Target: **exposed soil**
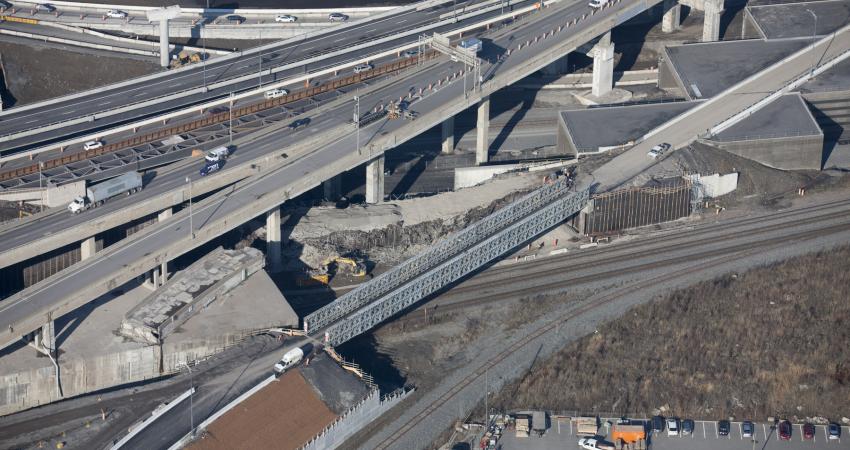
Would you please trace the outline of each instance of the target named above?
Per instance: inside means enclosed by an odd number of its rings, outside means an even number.
[[[38,45],[27,45],[5,42],[0,42],[0,48],[8,91],[3,94],[4,107],[19,106],[99,87],[156,72],[160,70],[156,63],[138,59],[107,56],[101,52],[93,52],[67,47],[63,49],[45,47]]]
[[[0,201],[0,223],[21,218],[35,213],[39,211],[39,207],[27,204],[20,205],[16,202]]]
[[[497,404],[504,409],[528,408],[653,413],[662,410],[677,416],[720,419],[728,417],[762,419],[771,416],[798,418],[820,416],[836,419],[848,414],[846,398],[850,398],[850,366],[846,344],[850,339],[850,304],[845,300],[850,281],[850,246],[831,251],[808,255],[737,275],[733,274],[673,292],[662,300],[636,307],[622,318],[598,327],[598,332],[574,342],[500,393]]]

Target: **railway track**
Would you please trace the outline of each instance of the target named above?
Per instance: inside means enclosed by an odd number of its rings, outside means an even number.
[[[660,283],[667,282],[688,276],[707,269],[721,267],[731,261],[753,255],[780,247],[791,241],[804,241],[844,231],[850,230],[850,221],[838,224],[825,226],[815,230],[808,230],[754,242],[744,248],[739,248],[725,255],[713,256],[709,255],[710,260],[672,272],[663,274],[618,288],[608,293],[593,297],[584,304],[573,310],[558,316],[553,320],[539,327],[518,341],[510,345],[494,357],[481,364],[471,373],[452,386],[447,391],[431,402],[421,411],[403,425],[394,433],[379,443],[375,448],[380,449],[387,449],[400,440],[407,433],[461,392],[510,355],[518,352],[538,339],[568,321],[627,296],[638,290]],[[539,288],[550,289],[563,281],[555,281]]]

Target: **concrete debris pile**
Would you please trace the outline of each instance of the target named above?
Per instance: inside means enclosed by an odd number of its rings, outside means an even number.
[[[138,342],[148,344],[160,344],[163,338],[195,314],[240,284],[252,274],[262,269],[265,265],[265,259],[262,252],[249,246],[240,250],[225,250],[220,247],[178,274],[126,314],[118,331],[122,335]]]

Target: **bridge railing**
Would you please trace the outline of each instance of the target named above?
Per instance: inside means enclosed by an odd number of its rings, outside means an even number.
[[[541,208],[567,193],[571,185],[570,178],[563,178],[554,183],[542,187],[490,215],[482,220],[450,236],[392,269],[378,276],[369,282],[362,284],[333,302],[306,316],[304,320],[304,329],[308,332],[322,328],[377,299],[427,271],[513,223]]]
[[[324,330],[328,339],[328,345],[337,346],[366,331],[397,313],[465,276],[560,223],[580,210],[586,203],[589,197],[589,189],[584,189],[557,200],[529,215],[469,249],[458,254],[445,263],[433,266],[429,271],[404,285],[377,301],[334,323]]]

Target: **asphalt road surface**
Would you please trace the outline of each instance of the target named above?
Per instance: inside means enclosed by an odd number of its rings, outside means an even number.
[[[84,97],[64,100],[19,111],[12,109],[0,115],[0,136],[10,135],[60,122],[89,116],[128,105],[157,99],[174,98],[151,105],[86,122],[39,133],[0,143],[0,153],[4,154],[110,127],[143,119],[214,99],[226,97],[231,93],[256,88],[259,83],[267,84],[331,67],[375,53],[379,50],[417,41],[418,36],[402,37],[380,45],[349,52],[306,65],[298,62],[315,56],[349,48],[362,43],[398,34],[400,30],[408,30],[438,21],[439,16],[451,11],[452,3],[419,11],[411,10],[393,14],[382,18],[359,21],[343,28],[326,29],[319,35],[304,40],[280,44],[260,51],[250,50],[239,56],[210,59],[206,64],[196,64],[176,73],[167,73],[155,78],[120,87],[109,86],[93,91],[88,91]],[[181,97],[172,97],[177,93],[264,70],[282,66],[291,67],[261,79],[252,79],[210,90],[204,94],[197,94]],[[495,11],[451,24],[438,27],[432,31],[444,31],[464,26],[499,13]],[[458,7],[474,1],[467,0],[456,3]]]

